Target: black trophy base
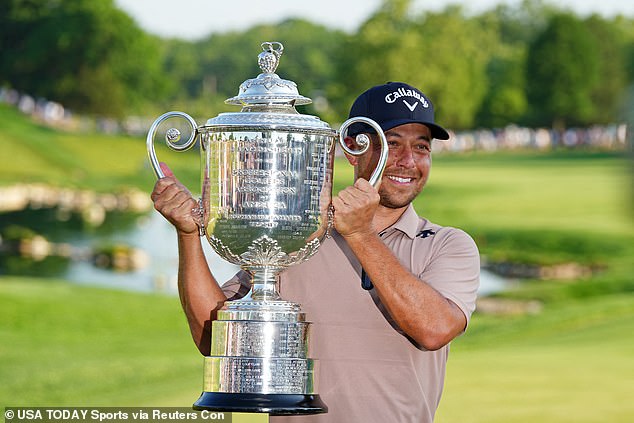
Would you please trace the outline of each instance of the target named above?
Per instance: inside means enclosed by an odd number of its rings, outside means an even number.
[[[193,409],[198,410],[207,410],[229,412],[266,413],[273,415],[300,415],[326,413],[328,409],[317,393],[313,395],[305,394],[264,394],[242,393],[203,392],[200,397],[193,405]]]

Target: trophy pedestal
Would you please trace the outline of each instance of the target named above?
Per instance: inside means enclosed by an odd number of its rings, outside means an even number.
[[[198,410],[210,410],[226,412],[236,412],[267,413],[271,415],[298,415],[323,413],[327,411],[327,407],[317,394],[257,394],[235,393],[203,392],[200,397],[193,405],[193,409]]]
[[[218,318],[212,324],[212,335],[211,354],[204,359],[204,372],[203,393],[194,405],[194,409],[203,409],[230,412],[259,412],[273,415],[312,414],[327,412],[327,407],[316,392],[315,381],[317,362],[308,357],[308,337],[310,323],[305,321],[305,316],[299,305],[282,300],[256,301],[250,298],[227,303],[218,313]]]

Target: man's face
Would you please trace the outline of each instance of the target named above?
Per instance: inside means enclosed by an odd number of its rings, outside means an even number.
[[[389,155],[379,191],[381,205],[388,208],[400,208],[408,206],[422,190],[429,176],[431,165],[431,134],[429,128],[424,125],[416,123],[409,123],[391,129],[385,132],[389,151]],[[357,167],[358,171],[357,176],[368,180],[377,162],[380,152],[380,143],[377,135],[371,135],[373,146],[373,153],[364,155],[359,158]]]

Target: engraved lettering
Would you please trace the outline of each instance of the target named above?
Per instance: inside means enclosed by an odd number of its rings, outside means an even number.
[[[284,184],[286,181],[282,179],[276,178],[264,178],[248,177],[243,178],[239,181],[244,185],[259,185],[274,186],[276,187]]]
[[[280,194],[290,194],[294,195],[297,193],[297,189],[294,187],[277,187],[273,190],[268,187],[256,186],[238,186],[236,191],[243,193],[252,193],[267,194],[273,192]]]
[[[298,215],[269,215],[265,217],[257,214],[247,214],[227,213],[227,219],[231,220],[234,219],[259,221],[265,218],[269,220],[278,221],[301,222],[302,217]]]
[[[283,170],[274,170],[252,169],[233,169],[231,173],[233,177],[234,176],[247,176],[270,177],[282,177],[293,178],[297,177],[297,172],[293,171]]]
[[[278,202],[255,201],[246,201],[242,203],[244,207],[256,208],[275,209],[285,210],[287,207],[285,203],[277,201]]]
[[[248,145],[241,145],[236,148],[232,148],[232,151],[242,153],[269,153],[280,154],[303,155],[303,149],[299,147],[264,146]]]
[[[250,221],[249,226],[254,227],[273,228],[276,228],[279,224],[278,222],[251,222]]]

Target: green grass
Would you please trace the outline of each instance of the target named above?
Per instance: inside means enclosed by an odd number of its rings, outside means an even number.
[[[59,281],[2,277],[0,281],[0,378],[0,397],[5,406],[168,406],[189,407],[199,394],[203,362],[190,339],[177,298],[159,295],[124,292],[72,285]],[[503,318],[476,315],[469,331],[452,345],[445,391],[438,414],[437,422],[553,422],[629,422],[634,409],[629,397],[634,388],[634,338],[628,335],[634,325],[634,294],[620,294],[585,300],[569,300],[547,305],[541,314]]]
[[[562,151],[553,153],[526,152],[520,153],[475,154],[455,156],[440,156],[435,158],[430,182],[417,204],[422,211],[442,221],[459,222],[464,226],[476,229],[551,229],[566,232],[582,231],[598,235],[634,234],[633,211],[634,198],[631,163],[624,155],[617,153],[593,153],[586,151]],[[429,201],[425,201],[425,195],[429,195]]]
[[[414,202],[417,211],[439,224],[458,225],[475,231],[502,230],[555,230],[561,232],[582,232],[595,235],[634,235],[634,200],[632,164],[630,159],[622,153],[611,152],[595,153],[584,151],[537,152],[531,151],[476,153],[457,155],[440,154],[434,157],[430,179],[422,193]],[[352,177],[352,168],[341,158],[335,167],[335,191],[341,189]]]
[[[448,366],[446,387],[437,418],[438,423],[460,422],[481,423],[531,422],[550,423],[576,422],[629,422],[634,414],[634,403],[630,400],[634,387],[634,340],[630,335],[634,326],[634,294],[620,294],[594,298],[590,301],[569,301],[548,305],[542,314],[503,319],[477,315],[469,331],[453,343]]]
[[[101,192],[111,192],[132,186],[146,191],[151,189],[154,182],[154,177],[148,162],[144,138],[123,137],[89,133],[69,133],[52,129],[35,124],[15,109],[5,105],[0,105],[0,147],[2,151],[0,158],[0,185],[7,185],[19,182],[30,182],[47,183],[52,185],[95,190]],[[178,154],[170,152],[161,141],[156,144],[158,158],[169,157],[170,164],[187,182],[199,181],[199,168],[197,154],[192,152]],[[195,166],[191,165],[193,159]]]
[[[6,405],[18,406],[55,405],[64,406],[81,405],[85,406],[190,405],[199,393],[202,360],[189,336],[186,323],[177,298],[155,295],[121,292],[77,286],[58,281],[3,277],[0,281],[0,378],[0,397]]]
[[[474,237],[483,255],[490,260],[548,265],[575,262],[607,271],[599,274],[602,281],[615,281],[621,287],[629,284],[629,289],[634,291],[634,262],[634,217],[631,160],[622,153],[610,152],[581,151],[538,152],[528,151],[490,153],[475,153],[459,155],[442,154],[435,156],[430,181],[413,204],[419,213],[436,223],[461,227]],[[341,189],[352,176],[352,169],[340,159],[335,168],[335,190]]]

